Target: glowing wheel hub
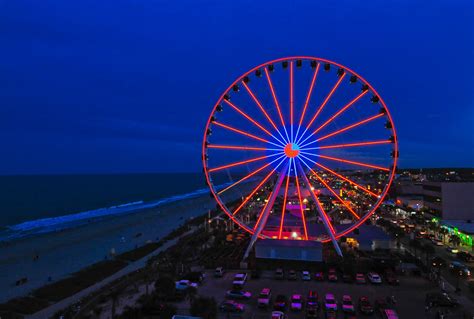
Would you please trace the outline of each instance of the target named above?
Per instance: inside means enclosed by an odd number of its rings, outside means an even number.
[[[284,154],[285,153],[287,157],[292,158],[297,157],[300,152],[298,145],[297,145],[294,143],[289,143],[285,146],[284,150]]]

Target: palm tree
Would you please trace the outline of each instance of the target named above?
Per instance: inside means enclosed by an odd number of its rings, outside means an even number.
[[[442,233],[442,238],[443,244],[446,240],[446,236],[449,232],[445,227],[441,227],[440,230],[441,235]]]
[[[450,239],[450,242],[455,246],[459,246],[461,242],[461,241],[460,237],[456,235],[452,235]]]

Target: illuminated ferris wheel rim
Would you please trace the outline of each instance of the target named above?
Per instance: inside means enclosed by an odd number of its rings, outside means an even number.
[[[232,82],[219,98],[213,108],[205,127],[202,148],[202,157],[205,176],[211,192],[220,207],[232,221],[253,235],[255,230],[237,218],[226,206],[215,189],[210,176],[211,169],[207,166],[208,131],[212,123],[214,115],[218,107],[223,101],[228,102],[231,100],[226,98],[233,88],[240,83],[245,84],[244,80],[250,75],[258,70],[264,70],[267,74],[267,67],[280,62],[289,62],[293,71],[293,62],[298,61],[316,61],[318,69],[321,63],[323,63],[335,66],[344,71],[343,75],[348,73],[354,76],[365,85],[367,85],[367,92],[371,91],[377,98],[377,102],[380,103],[385,111],[383,115],[387,118],[391,125],[392,137],[392,142],[394,150],[393,163],[386,171],[390,173],[389,178],[381,194],[379,194],[376,203],[372,206],[371,210],[350,226],[342,231],[332,233],[336,239],[347,234],[357,228],[373,215],[376,210],[381,204],[387,194],[395,174],[398,155],[398,141],[394,124],[390,113],[383,99],[370,83],[357,73],[343,65],[330,60],[316,57],[306,56],[291,56],[277,59],[263,63],[249,70]],[[283,152],[283,158],[286,154],[290,166],[295,164],[296,160],[291,165],[292,160],[300,155],[300,149],[302,138],[293,140],[293,134],[287,139],[281,134],[270,143],[275,145],[279,144]],[[259,238],[269,238],[268,236],[258,233]],[[321,241],[326,242],[331,240],[331,238],[327,238]],[[298,136],[303,137],[306,131]],[[287,130],[285,126],[279,128]],[[283,141],[278,138],[280,137],[284,140]],[[292,82],[292,74],[290,78]],[[293,129],[293,124],[290,128]]]

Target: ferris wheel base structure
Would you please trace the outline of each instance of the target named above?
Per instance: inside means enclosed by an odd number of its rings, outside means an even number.
[[[205,127],[202,148],[203,170],[212,195],[223,212],[236,224],[252,236],[243,259],[248,257],[255,244],[262,240],[266,243],[286,243],[285,248],[332,242],[337,255],[343,256],[338,241],[362,225],[374,214],[385,198],[395,175],[398,156],[398,140],[391,115],[383,99],[371,84],[354,71],[338,63],[326,59],[306,56],[294,56],[269,61],[249,70],[232,82],[216,102]],[[231,195],[241,199],[232,202],[232,207],[227,207],[225,198]]]
[[[259,239],[254,246],[255,250],[255,258],[258,260],[287,260],[307,262],[324,262],[323,244],[315,241],[281,240],[275,239]]]

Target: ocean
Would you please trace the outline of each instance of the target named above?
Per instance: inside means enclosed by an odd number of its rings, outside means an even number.
[[[6,240],[33,234],[63,229],[108,216],[123,214],[139,209],[152,207],[179,200],[201,195],[208,192],[202,173],[156,173],[150,174],[83,175],[42,175],[20,176],[0,176],[0,240]]]

